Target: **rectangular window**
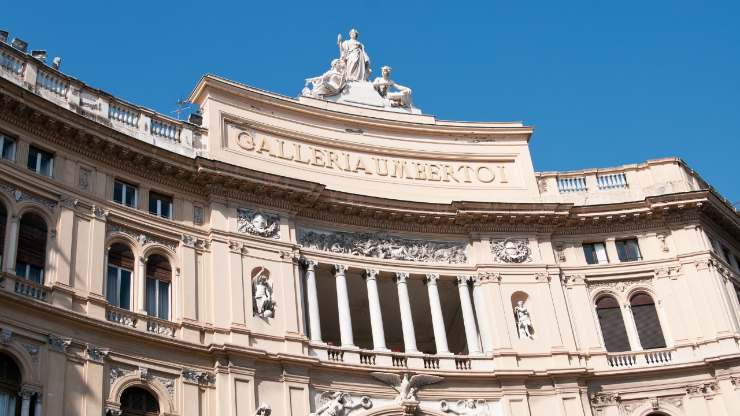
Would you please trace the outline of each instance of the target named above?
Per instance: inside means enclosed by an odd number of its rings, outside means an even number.
[[[150,192],[149,197],[149,212],[160,217],[170,219],[172,218],[172,198],[155,192]]]
[[[131,278],[132,272],[129,270],[117,267],[112,265],[108,265],[108,269],[106,293],[107,300],[110,304],[123,309],[130,309],[130,300]]]
[[[120,181],[116,180],[114,184],[113,201],[125,205],[129,207],[136,208],[138,200],[138,191],[136,186]]]
[[[11,161],[15,161],[15,154],[16,144],[15,140],[5,135],[0,134],[0,158]]]
[[[146,288],[147,295],[146,306],[147,313],[152,316],[167,320],[169,319],[169,282],[156,279],[151,277],[147,277]]]
[[[608,264],[608,259],[604,243],[600,242],[595,243],[584,243],[583,246],[585,256],[588,264]]]
[[[637,239],[624,239],[622,240],[617,240],[615,242],[619,259],[622,262],[628,262],[641,260],[641,257]]]
[[[30,146],[29,151],[27,164],[27,168],[39,174],[51,177],[53,174],[53,154],[39,149],[33,146]]]

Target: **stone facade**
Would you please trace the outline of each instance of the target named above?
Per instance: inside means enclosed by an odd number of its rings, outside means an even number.
[[[293,100],[212,76],[203,76],[189,99],[203,109],[201,125],[178,121],[116,99],[0,43],[0,133],[14,150],[0,162],[0,201],[4,238],[0,284],[0,352],[19,367],[18,407],[24,416],[126,414],[125,394],[139,387],[155,398],[160,414],[191,416],[239,415],[356,416],[451,413],[486,416],[563,415],[567,416],[730,415],[740,411],[740,301],[740,215],[680,159],[662,159],[623,167],[570,172],[535,173],[527,146],[533,129],[519,123],[464,123],[441,121],[427,115],[355,106],[308,97]]]

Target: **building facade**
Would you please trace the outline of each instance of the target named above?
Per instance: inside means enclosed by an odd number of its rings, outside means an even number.
[[[372,416],[381,415],[562,416],[731,415],[740,413],[740,215],[680,159],[664,159],[612,168],[565,172],[534,172],[528,145],[533,129],[519,122],[447,122],[421,112],[411,104],[411,90],[383,77],[370,83],[356,33],[339,45],[342,55],[327,74],[312,80],[300,98],[284,97],[209,75],[200,80],[189,99],[203,110],[185,123],[128,103],[69,76],[5,42],[0,42],[0,265],[0,415],[213,415]]]

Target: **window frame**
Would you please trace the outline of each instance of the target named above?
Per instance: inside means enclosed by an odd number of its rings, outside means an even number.
[[[582,243],[582,246],[584,253],[585,258],[588,265],[592,265],[609,264],[609,258],[608,253],[606,249],[606,241],[595,241],[593,242],[586,242]],[[593,259],[597,260],[593,262],[589,262],[589,256],[586,251],[588,246],[593,247]],[[596,250],[596,245],[601,245],[603,250],[604,258],[602,262],[598,256],[598,250]]]
[[[149,191],[149,203],[148,212],[161,218],[168,219],[173,219],[173,212],[174,198],[165,194],[154,191]],[[168,202],[168,216],[162,215],[163,207],[165,200]],[[156,201],[155,211],[152,211],[152,202]]]
[[[132,288],[134,277],[133,270],[127,269],[127,268],[108,263],[106,269],[106,294],[105,292],[106,301],[111,305],[120,309],[132,311],[133,298],[132,292]],[[128,307],[121,306],[121,272],[125,271],[129,273],[128,296]],[[116,269],[116,303],[111,303],[109,297],[110,290],[109,279],[110,275],[109,274],[110,268]]]
[[[118,179],[114,179],[113,193],[112,198],[113,202],[117,203],[121,205],[136,209],[138,208],[139,200],[139,191],[138,186],[128,182]],[[128,193],[127,190],[133,190],[133,202],[131,206],[126,202]],[[116,187],[119,183],[121,186],[121,201],[116,201]]]
[[[621,263],[634,262],[643,260],[638,238],[636,237],[628,237],[614,240],[618,258]],[[628,257],[627,245],[626,242],[631,242],[632,240],[634,243],[634,247],[636,250],[636,257]],[[622,250],[620,250],[620,243],[622,243]],[[624,253],[624,256],[621,254]]]
[[[28,169],[40,175],[45,176],[52,178],[54,173],[54,153],[45,150],[39,147],[33,146],[35,145],[30,145],[29,148],[27,164],[26,165]],[[48,175],[46,172],[42,172],[42,161],[44,155],[48,156]],[[36,154],[36,158],[33,169],[30,165],[31,164],[32,150]]]
[[[169,321],[171,320],[172,288],[171,280],[158,279],[152,276],[147,276],[145,284],[146,286],[145,291],[146,295],[145,304],[145,309],[148,315],[160,319]],[[163,284],[167,285],[166,294],[167,304],[166,317],[162,317],[160,313],[162,306],[160,302],[161,296],[161,288]],[[150,311],[149,282],[153,280],[155,289],[154,294],[154,314]]]
[[[1,132],[0,133],[0,159],[5,160],[12,162],[16,162],[17,145],[18,141],[15,138]],[[5,157],[6,149],[6,145],[10,142],[10,148],[12,149],[10,157]]]

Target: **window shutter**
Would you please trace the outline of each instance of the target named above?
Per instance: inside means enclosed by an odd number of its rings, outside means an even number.
[[[597,314],[607,352],[629,351],[631,349],[629,341],[619,305],[615,299],[609,296],[605,296],[597,301]]]
[[[655,305],[651,297],[643,292],[632,297],[631,302],[631,308],[642,348],[645,349],[666,348],[666,345],[662,330]]]

